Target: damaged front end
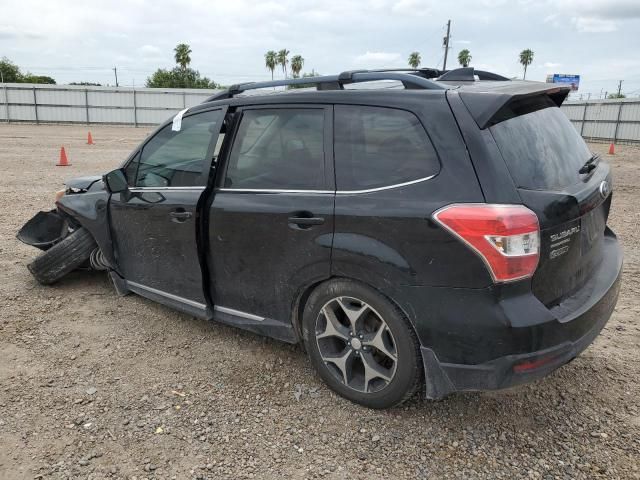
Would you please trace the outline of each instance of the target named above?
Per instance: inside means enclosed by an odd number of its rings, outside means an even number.
[[[45,251],[62,240],[81,223],[71,215],[63,213],[59,208],[48,211],[40,211],[26,223],[23,226],[16,235],[21,242],[39,249]],[[55,198],[58,207],[58,202],[64,201],[65,196],[85,193],[91,190],[101,180],[101,176],[86,176],[72,179],[67,181],[65,185],[65,189],[57,192]]]
[[[56,209],[49,211],[40,211],[25,224],[17,234],[17,238],[22,242],[45,251],[66,237],[69,232],[69,219],[60,215]]]

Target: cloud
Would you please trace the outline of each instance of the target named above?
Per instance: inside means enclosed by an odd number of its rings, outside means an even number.
[[[360,55],[355,58],[355,64],[365,66],[372,67],[393,66],[400,62],[401,58],[401,53],[381,52],[372,52],[368,51],[364,54]]]
[[[144,45],[138,49],[138,52],[141,56],[146,57],[158,57],[162,55],[162,53],[161,49],[155,46],[151,45]]]
[[[424,16],[432,12],[431,2],[423,0],[399,0],[393,5],[391,9],[393,13],[415,16]]]
[[[549,62],[545,62],[543,65],[544,68],[556,68],[562,66],[562,64],[560,63]]]
[[[0,25],[0,38],[9,39],[18,39],[22,38],[33,39],[41,39],[45,37],[42,34],[28,30],[18,29],[13,26],[9,25]]]
[[[617,31],[618,27],[614,20],[597,18],[595,17],[574,17],[572,21],[578,31],[588,33],[605,33]]]
[[[456,44],[467,45],[472,43],[471,41],[467,40],[454,40],[453,43]]]

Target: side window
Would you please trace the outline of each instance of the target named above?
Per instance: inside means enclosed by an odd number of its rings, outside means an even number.
[[[244,111],[232,149],[230,153],[224,186],[228,188],[273,189],[321,189],[325,187],[324,166],[324,109],[258,109]]]
[[[389,108],[335,105],[335,139],[334,143],[337,190],[364,190],[398,184],[427,177],[439,172],[439,162],[435,151],[423,127],[416,116],[406,111]]]
[[[140,158],[140,152],[138,151],[128,164],[124,168],[124,172],[127,182],[129,186],[135,186],[135,182]]]
[[[167,125],[154,136],[144,147],[140,156],[135,185],[139,187],[161,187],[202,186],[206,185],[207,177],[205,166],[209,164],[207,156],[213,135],[218,133],[222,114],[220,110],[199,113],[183,118],[180,131],[173,131],[171,124]]]

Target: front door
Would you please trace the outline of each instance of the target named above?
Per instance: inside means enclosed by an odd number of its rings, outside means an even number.
[[[197,242],[197,206],[207,184],[217,139],[225,112],[222,108],[185,115],[179,131],[174,131],[171,124],[166,125],[143,145],[140,152],[125,169],[130,187],[128,191],[112,195],[110,205],[112,235],[119,272],[126,279],[128,288],[141,294],[201,316],[205,315],[206,307]]]
[[[333,228],[333,214],[335,193],[332,160],[332,107],[291,105],[276,107],[254,107],[241,110],[234,138],[218,183],[209,215],[209,268],[211,276],[211,293],[215,306],[215,315],[218,320],[236,324],[284,339],[291,339],[290,321],[293,303],[303,287],[329,277]]]

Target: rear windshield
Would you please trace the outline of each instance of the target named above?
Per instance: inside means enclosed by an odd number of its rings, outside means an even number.
[[[580,179],[579,170],[592,155],[584,141],[561,110],[557,107],[550,107],[541,110],[515,117],[492,126],[490,130],[506,162],[511,175],[517,186],[524,189],[543,190],[559,189],[577,183]]]

